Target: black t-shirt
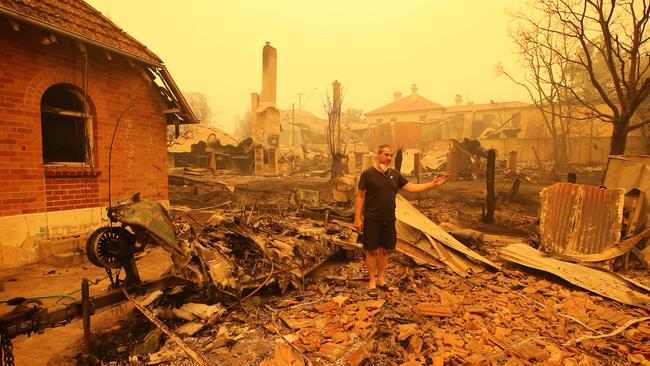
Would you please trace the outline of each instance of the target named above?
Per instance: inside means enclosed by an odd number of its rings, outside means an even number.
[[[359,190],[366,190],[364,205],[364,220],[383,221],[395,220],[395,197],[399,190],[409,182],[397,170],[390,168],[383,174],[372,166],[361,174],[358,186]]]

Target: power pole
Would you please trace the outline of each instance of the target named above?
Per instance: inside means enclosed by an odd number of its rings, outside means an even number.
[[[295,146],[295,103],[292,103],[292,141],[291,145],[292,147]]]

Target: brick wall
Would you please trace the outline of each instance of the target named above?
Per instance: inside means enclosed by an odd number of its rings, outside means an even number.
[[[404,149],[422,149],[422,124],[415,122],[397,122],[395,125],[395,129],[396,145],[395,149],[401,145]]]
[[[373,126],[369,130],[369,140],[371,149],[375,149],[379,146],[383,144],[388,144],[393,146],[396,150],[394,138],[393,140],[392,123],[388,122]]]
[[[72,168],[68,167],[56,168],[45,168],[45,189],[46,211],[53,211],[68,210],[100,206],[99,193],[99,185],[98,172],[92,170],[88,168]]]
[[[39,44],[43,33],[22,23],[19,32],[12,31],[7,22],[0,21],[0,216],[5,216],[89,207],[106,206],[108,202],[108,159],[109,145],[118,117],[133,100],[137,103],[120,122],[113,148],[111,176],[112,200],[119,199],[138,191],[147,199],[167,200],[166,125],[160,100],[151,87],[140,75],[142,68],[138,65],[133,66],[123,57],[113,54],[110,61],[103,52],[88,46],[88,100],[93,115],[94,145],[93,156],[95,163],[93,169],[71,168],[65,172],[43,164],[42,148],[40,102],[43,93],[51,86],[58,83],[72,84],[81,89],[83,82],[83,57],[78,48],[68,39],[60,36],[57,44],[46,46]]]

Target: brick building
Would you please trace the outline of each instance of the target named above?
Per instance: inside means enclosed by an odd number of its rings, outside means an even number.
[[[371,148],[387,143],[393,146],[401,146],[407,149],[409,148],[422,149],[424,136],[423,129],[428,122],[440,120],[444,110],[443,106],[427,99],[417,93],[417,86],[413,83],[410,95],[403,97],[401,92],[394,92],[394,100],[390,103],[365,113],[369,128],[369,143]]]
[[[516,101],[493,101],[482,103],[464,102],[460,95],[456,95],[452,106],[444,106],[426,99],[417,93],[417,87],[413,84],[410,95],[403,97],[401,92],[394,92],[394,101],[366,113],[368,133],[367,141],[371,150],[381,144],[388,143],[395,147],[402,146],[407,149],[412,148],[427,152],[432,151],[443,152],[449,149],[450,140],[479,139],[482,147],[496,149],[498,156],[506,156],[513,151],[517,151],[517,160],[534,163],[549,162],[555,159],[555,143],[550,133],[543,114],[534,104]],[[602,164],[607,162],[611,139],[612,124],[597,118],[591,118],[589,110],[582,115],[579,107],[573,106],[574,119],[571,123],[567,155],[570,162],[576,164]],[[627,135],[626,155],[648,154],[648,138],[642,135],[642,130],[635,130]],[[603,111],[607,111],[609,107],[602,104]],[[644,118],[639,114],[634,118]]]
[[[454,106],[444,106],[419,95],[417,86],[413,83],[410,96],[402,97],[402,92],[394,92],[394,101],[365,113],[369,131],[369,143],[372,148],[383,143],[426,151],[433,150],[446,150],[450,139],[477,138],[484,132],[490,128],[498,128],[502,130],[504,126],[509,128],[515,135],[520,130],[521,112],[530,108],[529,103],[517,102],[492,102],[483,104],[463,103],[461,96],[457,94]]]
[[[136,192],[148,199],[167,202],[167,173],[166,136],[167,126],[198,122],[160,59],[87,3],[77,0],[46,1],[42,0],[0,0],[0,266],[12,266],[35,261],[83,242],[85,235],[106,218],[102,208],[108,206],[110,181],[110,199],[114,201]]]

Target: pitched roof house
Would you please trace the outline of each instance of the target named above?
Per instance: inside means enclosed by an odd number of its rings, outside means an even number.
[[[13,266],[36,261],[53,253],[70,249],[105,218],[102,208],[118,199],[139,191],[144,198],[167,202],[166,125],[197,123],[196,118],[160,58],[88,4],[79,0],[0,0],[0,266]]]
[[[399,92],[394,92],[394,100],[390,103],[365,113],[369,129],[370,146],[375,147],[381,144],[387,143],[396,147],[413,148],[423,150],[436,149],[436,143],[445,143],[449,139],[475,138],[488,127],[495,127],[503,121],[513,118],[515,125],[518,118],[513,116],[523,109],[528,108],[529,104],[521,102],[494,102],[483,104],[463,103],[461,97],[457,94],[454,106],[444,106],[434,102],[422,96],[417,93],[417,87],[414,83],[411,87],[411,94],[405,97]]]

